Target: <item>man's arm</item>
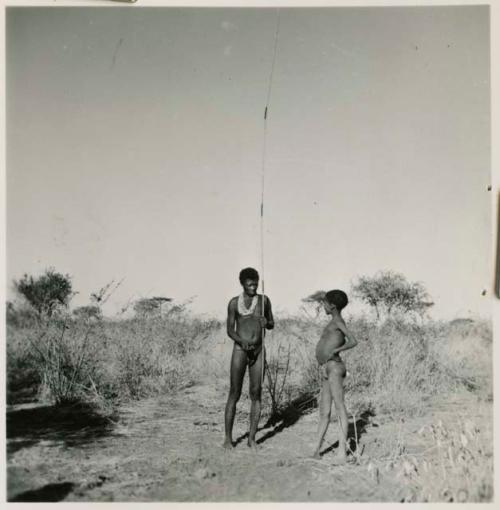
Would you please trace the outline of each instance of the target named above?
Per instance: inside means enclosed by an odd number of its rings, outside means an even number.
[[[240,337],[236,331],[235,325],[236,323],[236,303],[234,299],[231,299],[228,305],[227,324],[227,335],[236,343],[245,349],[246,347],[244,341]]]
[[[264,312],[265,322],[264,327],[269,330],[272,330],[274,327],[274,320],[272,312],[272,308],[270,300],[267,296],[264,296]]]
[[[333,354],[350,349],[356,346],[358,342],[355,336],[352,331],[347,328],[345,323],[343,319],[339,319],[336,323],[337,327],[341,330],[345,337],[347,341],[340,347],[334,349]]]

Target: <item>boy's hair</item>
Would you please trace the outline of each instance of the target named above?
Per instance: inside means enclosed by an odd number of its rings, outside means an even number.
[[[239,280],[242,285],[246,279],[259,281],[259,273],[254,268],[248,267],[241,270],[239,276]]]
[[[340,311],[347,306],[348,302],[348,298],[345,292],[338,290],[332,290],[325,293],[325,298],[329,304],[334,305],[338,311]]]

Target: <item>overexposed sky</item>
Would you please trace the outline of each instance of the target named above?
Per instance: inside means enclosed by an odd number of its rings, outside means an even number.
[[[239,292],[238,271],[249,264],[260,268],[259,224],[263,119],[276,25],[276,9],[141,8],[137,9],[53,8],[8,8],[7,19],[7,281],[28,272],[36,274],[51,266],[74,277],[75,305],[87,303],[89,294],[113,279],[125,281],[106,305],[110,315],[129,300],[143,296],[164,295],[181,300],[196,295],[193,310],[223,316],[228,299]],[[480,293],[489,286],[490,220],[489,48],[488,7],[457,7],[282,9],[269,117],[266,183],[265,288],[277,309],[296,310],[301,298],[320,288],[349,288],[351,280],[387,268],[424,283],[436,303],[434,316],[488,315],[489,306]]]

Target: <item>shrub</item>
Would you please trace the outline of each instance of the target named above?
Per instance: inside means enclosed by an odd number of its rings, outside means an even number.
[[[72,295],[72,285],[70,275],[63,275],[50,268],[43,274],[37,278],[25,274],[20,280],[14,281],[14,288],[40,315],[44,314],[51,316],[57,307],[66,308]]]
[[[43,398],[61,404],[78,401],[115,402],[122,400],[169,392],[194,382],[196,375],[190,363],[186,363],[186,357],[196,352],[210,335],[219,328],[219,321],[197,319],[182,308],[178,308],[164,317],[146,318],[135,318],[127,320],[113,321],[102,319],[89,321],[88,314],[81,313],[48,317],[27,328],[8,327],[8,382],[12,391],[22,383],[21,372],[32,380],[36,380]]]
[[[399,312],[408,315],[415,314],[421,316],[425,313],[427,309],[433,305],[426,290],[420,282],[408,282],[404,275],[391,271],[382,271],[372,277],[362,276],[353,284],[352,289],[353,296],[358,298],[363,302],[367,304],[375,310],[378,319],[384,314],[387,318],[394,312]]]

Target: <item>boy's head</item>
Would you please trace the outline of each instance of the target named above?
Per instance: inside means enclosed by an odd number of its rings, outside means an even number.
[[[254,296],[256,293],[259,281],[259,273],[253,268],[249,267],[241,270],[239,276],[239,280],[243,288],[245,293],[250,296]]]
[[[344,308],[348,305],[348,298],[345,292],[338,290],[330,290],[325,295],[325,309],[326,313],[331,313],[333,309],[335,309],[340,312]]]

